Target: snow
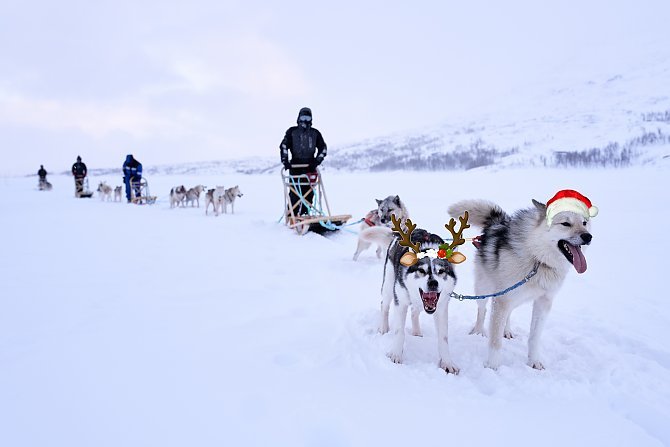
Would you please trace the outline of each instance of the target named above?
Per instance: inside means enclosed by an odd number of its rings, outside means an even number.
[[[0,178],[4,198],[0,223],[6,238],[0,264],[0,446],[270,446],[475,445],[617,445],[660,446],[670,444],[670,348],[667,344],[670,314],[662,281],[669,244],[662,231],[668,218],[667,169],[661,166],[620,170],[578,170],[480,169],[467,172],[351,174],[326,172],[324,180],[333,213],[351,213],[356,220],[376,205],[373,199],[399,193],[418,225],[438,232],[444,226],[448,204],[464,198],[488,198],[510,211],[530,205],[531,197],[545,201],[559,189],[574,188],[586,195],[601,209],[593,224],[594,242],[585,253],[589,267],[585,274],[570,273],[554,304],[542,340],[545,371],[535,371],[525,365],[530,306],[521,307],[511,317],[516,338],[503,343],[503,365],[497,372],[483,367],[487,339],[467,334],[475,320],[475,303],[451,301],[449,334],[452,357],[462,372],[456,377],[439,370],[433,318],[422,314],[423,338],[407,336],[403,365],[394,365],[385,354],[391,338],[377,334],[382,264],[371,248],[353,263],[358,225],[325,238],[311,233],[302,238],[279,223],[283,201],[279,175],[155,175],[148,178],[158,203],[149,207],[72,198],[72,177],[50,176],[54,191],[37,192],[35,178]],[[205,216],[204,209],[169,209],[168,190],[183,183],[242,187],[235,215]],[[472,259],[457,267],[457,293],[473,293]],[[120,185],[119,175],[90,178],[93,190],[100,180]]]

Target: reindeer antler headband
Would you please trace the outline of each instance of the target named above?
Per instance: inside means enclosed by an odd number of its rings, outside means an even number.
[[[456,222],[452,217],[447,225],[445,223],[445,228],[450,232],[453,237],[451,244],[439,244],[439,250],[431,249],[420,251],[420,242],[412,243],[411,239],[411,235],[416,226],[408,217],[405,221],[405,226],[408,231],[403,231],[401,223],[393,213],[391,217],[393,225],[392,230],[400,235],[400,245],[412,249],[401,257],[400,263],[407,267],[411,266],[417,263],[419,259],[426,257],[446,259],[449,263],[459,264],[465,261],[466,257],[461,253],[454,250],[459,246],[462,245],[467,241],[462,236],[463,231],[471,226],[467,223],[469,215],[466,210],[464,215],[459,217],[460,225],[458,232],[455,231]]]

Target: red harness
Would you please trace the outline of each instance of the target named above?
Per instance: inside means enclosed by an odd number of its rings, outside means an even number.
[[[364,221],[367,225],[371,227],[376,226],[376,225],[371,219],[374,213],[374,210],[370,212],[365,216]]]

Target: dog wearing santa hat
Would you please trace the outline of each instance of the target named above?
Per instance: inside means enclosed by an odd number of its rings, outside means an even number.
[[[598,210],[587,197],[574,190],[561,190],[545,204],[533,200],[533,206],[510,215],[497,205],[486,200],[465,200],[450,206],[448,211],[451,216],[459,216],[468,210],[471,224],[482,228],[483,233],[474,244],[477,248],[475,258],[475,294],[480,295],[496,294],[530,277],[528,281],[505,293],[488,299],[477,300],[478,308],[477,320],[471,333],[485,335],[484,325],[486,313],[486,301],[493,301],[489,329],[489,350],[486,366],[496,370],[501,363],[502,338],[512,338],[509,319],[512,310],[526,302],[532,302],[533,306],[528,345],[528,365],[536,369],[544,369],[539,348],[543,328],[555,297],[571,268],[581,275],[588,269],[583,249],[590,244],[593,238],[591,231],[591,219],[597,215]]]

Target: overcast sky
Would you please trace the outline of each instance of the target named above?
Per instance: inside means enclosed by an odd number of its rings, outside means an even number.
[[[0,0],[0,147],[3,162],[0,173],[20,174],[35,171],[42,162],[51,172],[68,168],[79,153],[91,168],[121,165],[126,153],[134,153],[145,165],[231,158],[253,155],[278,156],[277,148],[286,128],[294,124],[298,110],[305,105],[313,109],[315,123],[331,147],[367,138],[434,125],[508,97],[510,91],[523,91],[523,85],[560,72],[569,60],[590,60],[599,65],[603,47],[615,54],[621,45],[621,58],[648,39],[668,39],[669,0],[630,1],[378,1],[296,2],[208,0],[200,1],[54,1]]]

